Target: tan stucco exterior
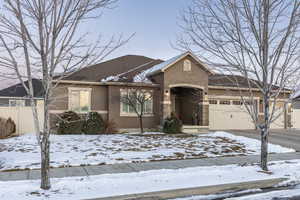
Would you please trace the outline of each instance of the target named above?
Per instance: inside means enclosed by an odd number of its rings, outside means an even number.
[[[219,106],[209,106],[209,100],[216,99],[218,100],[223,99],[231,100],[240,99],[241,94],[246,97],[250,95],[246,88],[240,91],[235,88],[216,86],[209,86],[209,76],[212,74],[200,63],[192,56],[188,55],[173,63],[167,68],[148,77],[154,84],[148,84],[139,85],[135,83],[109,82],[105,83],[89,82],[64,82],[60,84],[55,90],[53,95],[55,97],[51,107],[51,113],[60,113],[69,110],[68,88],[91,88],[91,110],[99,112],[106,119],[115,122],[118,128],[138,128],[139,124],[137,116],[123,116],[120,111],[121,107],[120,99],[120,90],[134,87],[138,87],[153,91],[153,114],[144,117],[144,128],[155,128],[162,123],[165,118],[170,116],[171,112],[179,109],[175,102],[177,97],[171,92],[175,88],[191,88],[201,91],[199,98],[199,108],[200,120],[199,125],[205,127],[211,127],[210,121],[213,117],[210,113],[211,107],[217,107],[226,110],[225,107]],[[182,115],[191,117],[192,113],[190,110],[196,107],[192,105],[185,105],[180,108]],[[259,110],[260,108],[261,93],[257,90],[253,91]],[[187,71],[184,68],[184,60],[189,60],[191,64],[191,69]],[[283,93],[278,98],[285,102],[290,93]],[[286,124],[290,124],[291,118],[290,112],[284,117]],[[192,123],[190,118],[184,120]],[[263,118],[260,112],[260,118]],[[250,127],[248,123],[246,127]]]

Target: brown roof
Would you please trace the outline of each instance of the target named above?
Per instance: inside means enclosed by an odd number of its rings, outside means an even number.
[[[136,55],[126,55],[94,65],[84,68],[74,73],[70,76],[64,79],[66,80],[83,81],[87,81],[98,82],[111,76],[116,76],[119,78],[116,80],[110,80],[108,81],[127,82],[133,82],[133,78],[138,74],[150,68],[165,61],[158,59],[153,59],[148,57]],[[241,76],[236,75],[212,74],[209,77],[209,86],[237,87],[237,86],[241,87],[248,88],[248,84],[247,79]],[[253,84],[252,87],[257,88],[256,84]]]
[[[110,76],[122,75],[125,73],[129,76],[133,76],[134,72],[136,73],[138,71],[142,71],[151,67],[163,61],[150,58],[144,56],[132,55],[127,55],[125,56],[119,57],[114,59],[103,62],[98,64],[83,68],[77,72],[74,73],[66,78],[65,79],[65,80],[88,81],[93,81],[97,82]],[[123,77],[125,76],[120,76]]]
[[[215,74],[210,76],[209,77],[209,85],[211,86],[215,86],[232,87],[237,87],[248,88],[249,86],[248,79],[238,75],[231,75],[219,74]],[[255,82],[258,84],[260,82],[253,80],[252,81],[254,82],[250,85],[254,88],[257,88],[257,85],[253,83]]]

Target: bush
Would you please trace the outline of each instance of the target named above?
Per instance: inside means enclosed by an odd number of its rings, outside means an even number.
[[[69,111],[65,112],[59,116],[58,128],[57,133],[60,134],[82,134],[83,127],[84,123],[84,120],[76,113],[72,111]]]
[[[164,133],[168,133],[172,134],[181,133],[182,131],[182,123],[180,119],[179,121],[179,118],[173,113],[171,113],[171,116],[165,119],[163,127],[163,131]]]
[[[89,134],[99,134],[104,133],[106,128],[105,129],[105,124],[103,119],[99,113],[95,112],[89,112],[84,123],[83,130],[84,133]]]
[[[11,118],[6,119],[2,118],[0,118],[0,139],[6,138],[9,137],[16,132],[16,126],[14,122]]]

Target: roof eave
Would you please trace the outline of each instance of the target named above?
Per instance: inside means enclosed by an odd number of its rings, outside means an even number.
[[[147,77],[155,75],[159,73],[164,72],[171,66],[173,65],[180,60],[189,55],[194,59],[201,65],[202,65],[205,70],[212,75],[216,74],[208,67],[203,63],[195,56],[190,52],[189,51],[185,53],[184,54],[175,60],[174,61],[163,68],[152,72],[147,75]]]

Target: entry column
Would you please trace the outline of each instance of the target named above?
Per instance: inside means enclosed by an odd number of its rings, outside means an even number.
[[[162,106],[163,114],[162,118],[162,122],[163,122],[165,118],[169,117],[171,114],[171,96],[170,92],[171,92],[169,88],[168,88],[163,91],[163,99],[162,99],[163,101],[161,102]]]
[[[202,124],[200,125],[205,126],[209,126],[209,104],[208,95],[206,94],[204,94],[203,97],[201,104],[202,104]]]

